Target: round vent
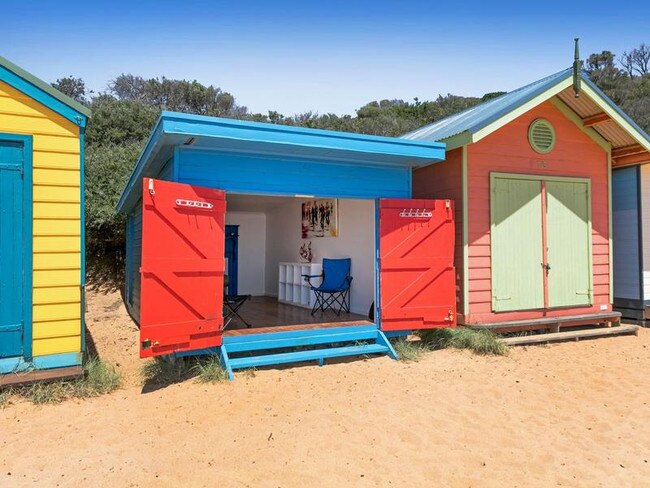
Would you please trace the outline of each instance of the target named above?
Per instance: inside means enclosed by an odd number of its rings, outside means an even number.
[[[546,119],[537,119],[530,125],[528,133],[529,143],[534,150],[539,153],[549,153],[553,148],[556,141],[555,132],[553,126]]]

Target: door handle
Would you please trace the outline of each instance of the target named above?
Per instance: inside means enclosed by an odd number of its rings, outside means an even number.
[[[547,274],[551,269],[551,268],[550,264],[546,263],[547,264],[542,263],[542,266],[545,270]]]

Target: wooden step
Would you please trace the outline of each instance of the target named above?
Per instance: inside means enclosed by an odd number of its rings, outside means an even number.
[[[547,317],[521,320],[497,322],[482,324],[462,324],[468,327],[479,329],[488,329],[497,332],[511,332],[533,330],[549,329],[553,333],[559,332],[560,328],[590,325],[594,325],[602,323],[620,323],[621,314],[618,312],[607,312],[577,315]]]
[[[363,345],[329,348],[273,354],[236,358],[229,358],[229,364],[232,369],[237,369],[279,364],[317,360],[320,361],[330,358],[371,354],[389,354],[389,347],[379,344],[363,344]]]
[[[242,352],[295,347],[301,347],[313,345],[334,344],[347,342],[376,341],[378,337],[379,331],[375,325],[370,326],[358,326],[317,329],[311,329],[262,334],[224,337],[223,342],[229,354]]]
[[[608,336],[631,334],[638,334],[639,326],[635,325],[626,324],[613,327],[603,327],[591,329],[564,331],[566,332],[546,333],[533,335],[514,337],[502,338],[498,340],[509,345],[526,345],[571,340],[578,340],[586,338],[594,338]]]

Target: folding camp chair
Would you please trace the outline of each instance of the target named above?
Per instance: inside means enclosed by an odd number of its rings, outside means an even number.
[[[316,298],[311,314],[314,315],[316,311],[321,311],[321,314],[328,309],[334,310],[339,316],[342,311],[350,313],[350,290],[352,278],[350,274],[351,266],[351,258],[339,259],[332,259],[324,258],[322,264],[322,275],[302,275],[305,281],[309,283],[311,289],[314,293]],[[311,282],[311,278],[323,277],[320,285],[316,287]]]
[[[223,313],[224,319],[224,329],[228,326],[233,319],[237,318],[246,325],[247,329],[253,326],[245,320],[239,313],[239,309],[251,298],[251,295],[230,295],[226,293],[229,281],[227,274],[224,278],[224,288],[223,305],[224,309]]]

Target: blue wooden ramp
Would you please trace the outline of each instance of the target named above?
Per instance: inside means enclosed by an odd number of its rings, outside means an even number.
[[[273,365],[310,361],[318,361],[320,365],[324,364],[325,359],[341,357],[377,354],[386,354],[397,360],[397,354],[383,333],[374,325],[288,331],[230,336],[224,336],[221,348],[221,356],[230,379],[234,379],[233,370]]]

